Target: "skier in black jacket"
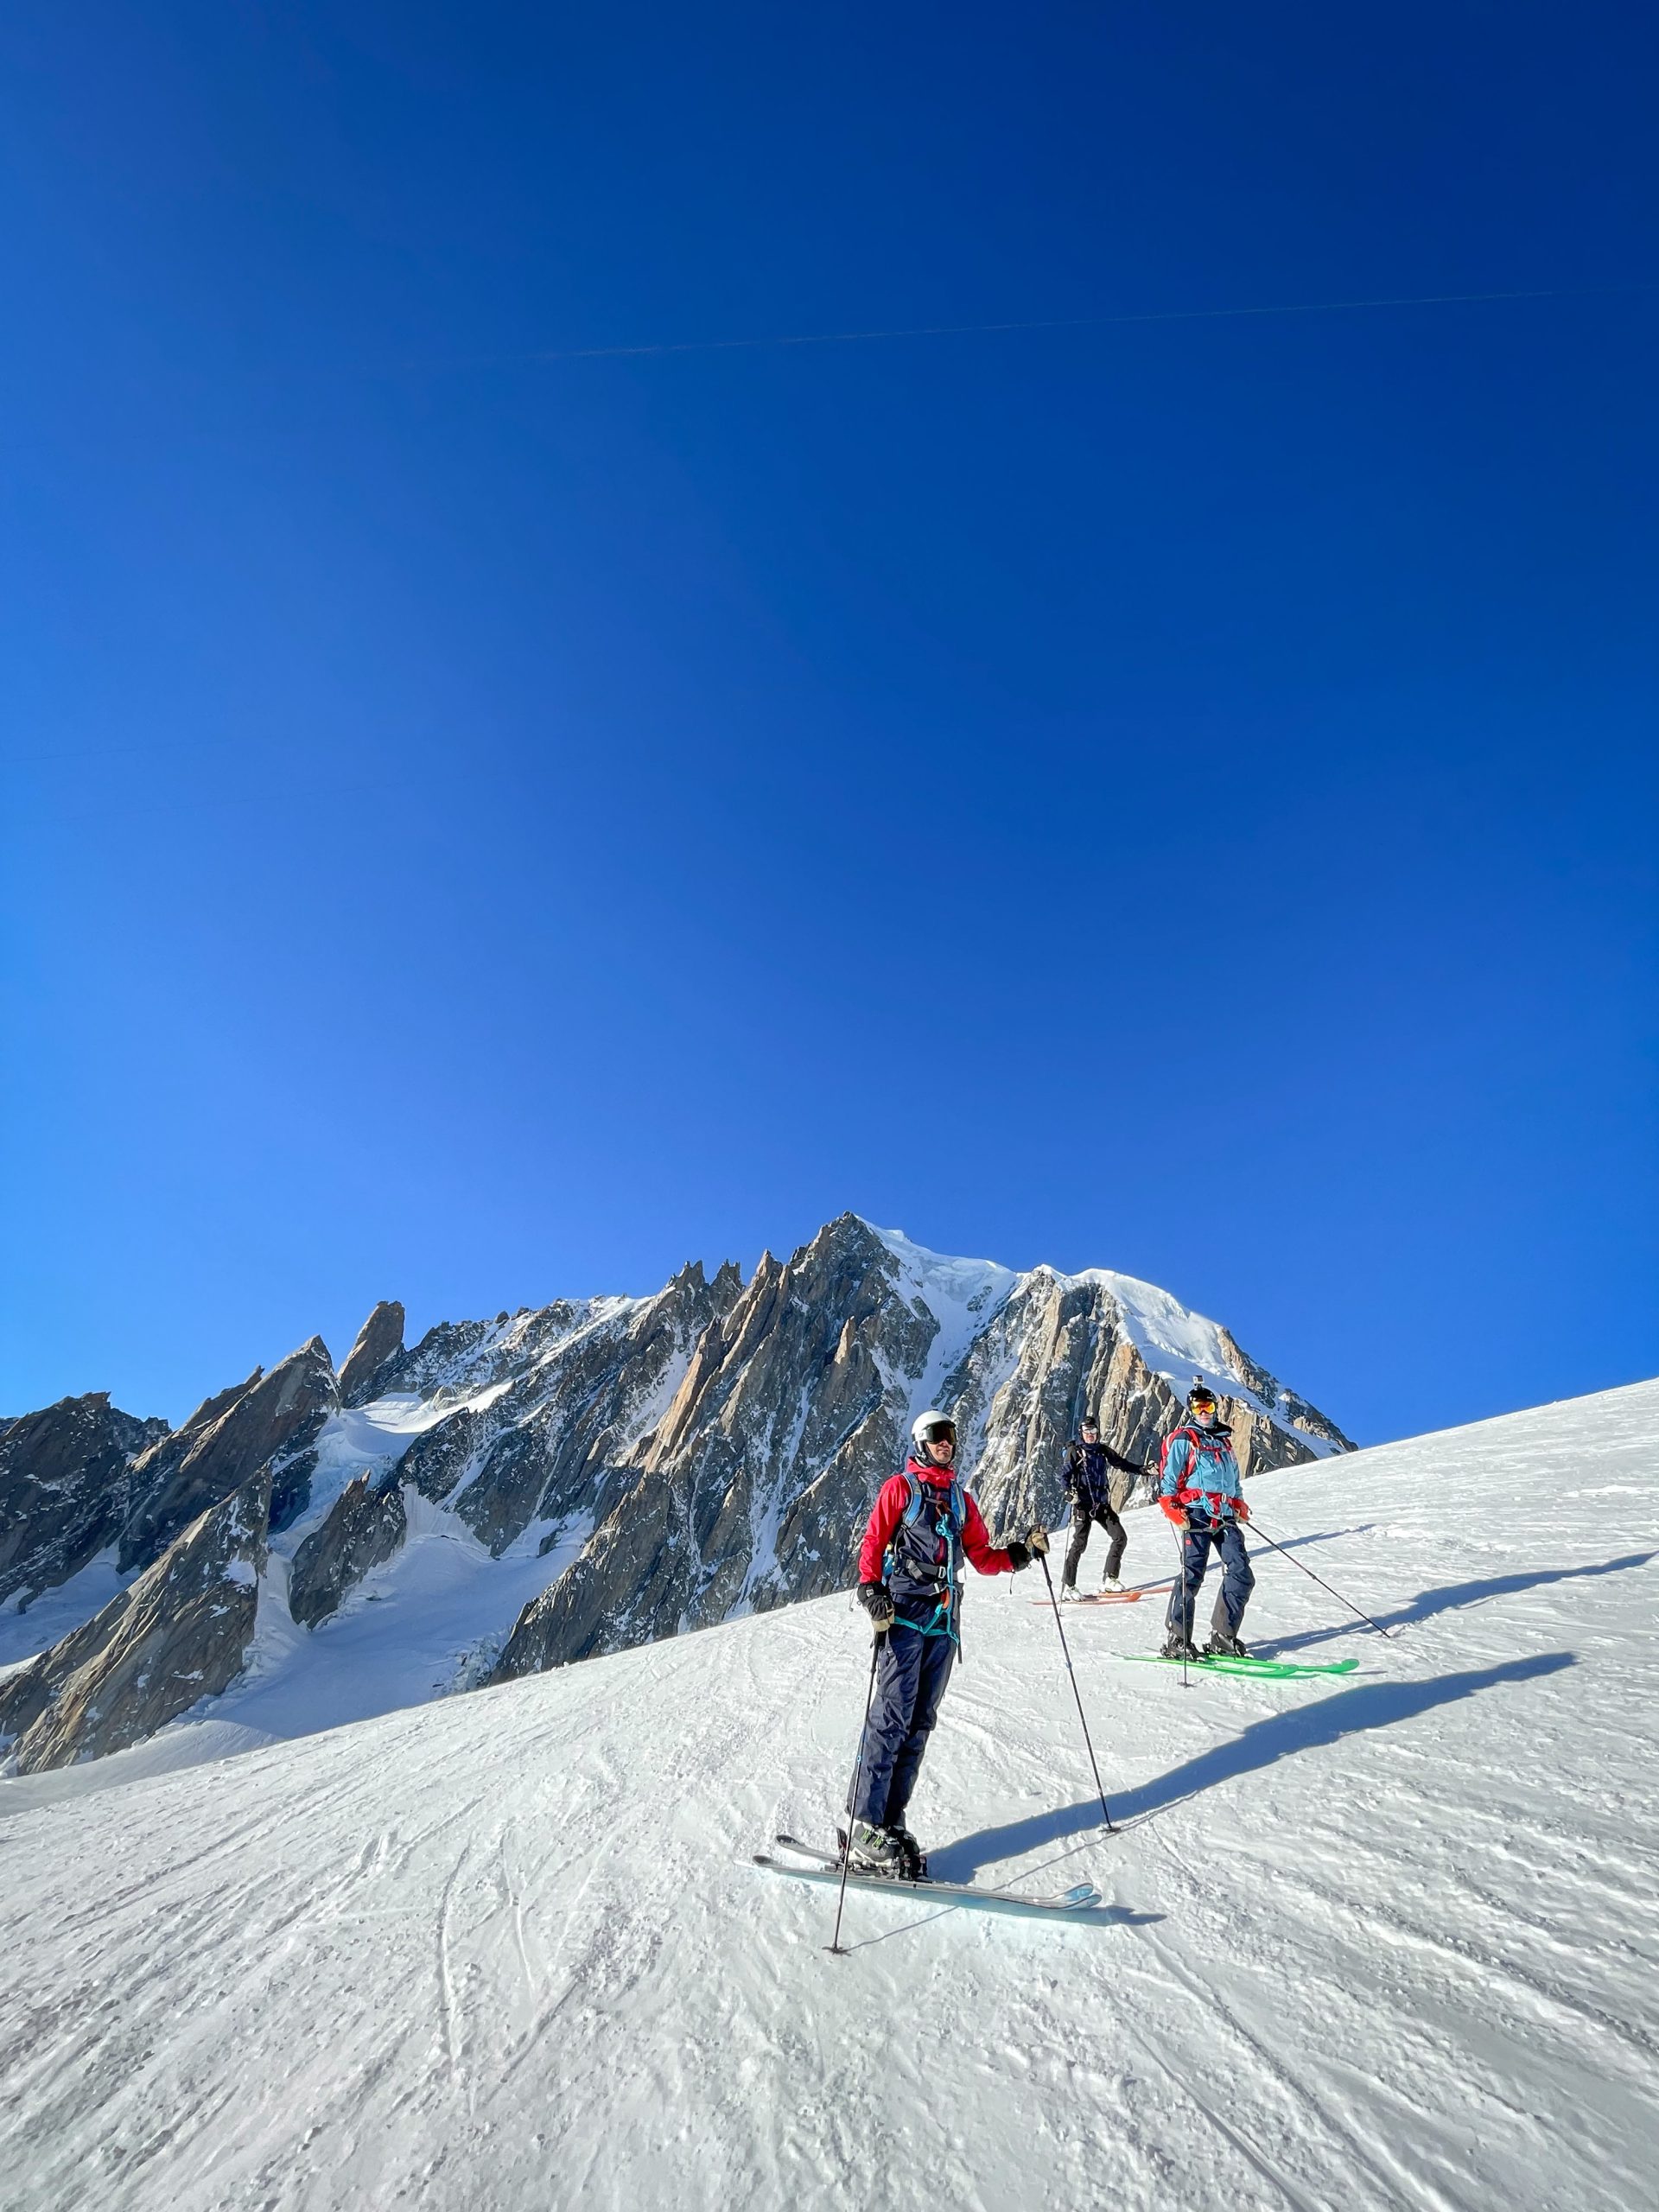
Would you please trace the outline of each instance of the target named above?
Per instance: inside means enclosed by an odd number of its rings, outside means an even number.
[[[1119,1573],[1127,1541],[1125,1529],[1110,1501],[1110,1470],[1115,1469],[1140,1478],[1148,1471],[1102,1445],[1095,1417],[1084,1415],[1079,1437],[1069,1448],[1065,1475],[1065,1490],[1072,1503],[1072,1533],[1065,1561],[1060,1599],[1077,1600],[1076,1574],[1092,1527],[1097,1522],[1108,1535],[1109,1544],[1103,1588],[1109,1593],[1120,1590]]]

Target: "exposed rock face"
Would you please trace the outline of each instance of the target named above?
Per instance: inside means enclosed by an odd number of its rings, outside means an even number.
[[[722,1268],[711,1284],[694,1262],[651,1300],[604,1300],[549,1308],[512,1325],[529,1363],[503,1392],[484,1406],[462,1407],[416,1441],[401,1463],[400,1475],[435,1502],[448,1503],[466,1526],[498,1555],[537,1522],[555,1524],[574,1512],[594,1513],[620,1471],[638,1465],[647,1441],[699,1344],[739,1293],[736,1268]],[[505,1346],[461,1348],[467,1371],[493,1382],[502,1371]]]
[[[132,1600],[132,1589],[121,1591],[90,1619],[23,1667],[0,1679],[0,1742],[13,1740],[25,1733],[45,1713],[65,1684],[84,1667],[93,1663],[105,1649]]]
[[[67,1398],[0,1427],[0,1602],[21,1592],[20,1605],[66,1580],[115,1541],[130,1509],[129,1471],[135,1459],[169,1433],[165,1421],[138,1419],[111,1407],[107,1392]]]
[[[1243,1380],[1262,1404],[1275,1408],[1279,1421],[1312,1438],[1339,1443],[1344,1450],[1354,1447],[1325,1417],[1298,1395],[1285,1389],[1275,1377],[1244,1353],[1224,1325],[1217,1332],[1229,1358],[1231,1372]],[[1252,1454],[1248,1466],[1241,1452],[1240,1463],[1244,1471],[1297,1463],[1293,1439],[1286,1438],[1275,1422],[1264,1422],[1259,1413],[1244,1408],[1241,1419],[1248,1427],[1247,1450]],[[1234,1426],[1236,1452],[1240,1446],[1241,1416],[1236,1408]]]
[[[945,1384],[945,1398],[978,1440],[973,1477],[982,1505],[993,1505],[1014,1525],[1060,1516],[1065,1451],[1086,1408],[1096,1412],[1103,1440],[1122,1456],[1144,1465],[1154,1463],[1161,1438],[1181,1420],[1186,1382],[1199,1367],[1219,1393],[1243,1476],[1316,1457],[1315,1447],[1352,1449],[1340,1430],[1244,1358],[1227,1332],[1215,1328],[1210,1359],[1180,1363],[1173,1377],[1153,1370],[1140,1341],[1145,1308],[1178,1338],[1191,1319],[1164,1293],[1099,1272],[1069,1279],[1040,1267],[1024,1278]],[[1114,1501],[1121,1507],[1136,1486],[1134,1476],[1114,1476]]]
[[[322,1523],[301,1543],[290,1565],[288,1588],[289,1611],[299,1625],[311,1628],[336,1611],[343,1597],[373,1567],[392,1555],[403,1545],[407,1531],[407,1517],[400,1486],[396,1484],[376,1485],[366,1473],[348,1484]]]
[[[402,1352],[405,1315],[402,1303],[394,1300],[378,1303],[368,1317],[339,1374],[340,1402],[353,1407],[370,1402],[390,1385],[381,1380],[382,1374]]]
[[[491,1679],[500,1681],[656,1639],[660,1619],[671,1612],[689,1616],[700,1578],[700,1563],[683,1498],[665,1477],[648,1474],[628,1491],[595,1534],[575,1564],[524,1611]]]
[[[264,1472],[192,1523],[149,1569],[86,1625],[0,1685],[0,1733],[18,1738],[11,1750],[20,1771],[33,1772],[111,1752],[142,1740],[202,1698],[220,1693],[241,1669],[253,1631],[269,1510],[270,1478]]]
[[[618,1494],[614,1467],[601,1522],[576,1565],[523,1611],[496,1669],[499,1680],[843,1586],[853,1579],[857,1542],[877,1487],[902,1461],[912,1414],[928,1402],[951,1407],[958,1421],[962,1464],[995,1534],[1060,1518],[1063,1455],[1086,1406],[1097,1413],[1105,1439],[1120,1454],[1144,1463],[1176,1420],[1196,1365],[1180,1349],[1191,1340],[1214,1385],[1226,1393],[1244,1472],[1348,1446],[1338,1430],[1243,1358],[1233,1341],[1150,1287],[1103,1273],[1067,1279],[1043,1268],[1022,1277],[985,1263],[939,1262],[846,1214],[784,1262],[766,1255],[746,1290],[704,1330],[672,1401],[637,1456],[635,1479]],[[1169,1370],[1148,1364],[1149,1330],[1173,1338]]]
[[[378,1390],[460,1399],[522,1376],[569,1338],[604,1319],[626,1314],[647,1301],[614,1296],[578,1300],[557,1300],[540,1309],[524,1309],[514,1316],[502,1311],[493,1321],[442,1323],[428,1332],[417,1345],[396,1356],[377,1378]]]
[[[119,1535],[118,1564],[123,1572],[157,1559],[181,1529],[267,1467],[273,1478],[271,1526],[284,1527],[304,1504],[315,1461],[315,1443],[324,1422],[339,1402],[331,1357],[321,1338],[314,1338],[267,1375],[257,1368],[245,1383],[206,1402],[184,1427],[152,1446],[135,1463],[130,1477],[134,1505]]]

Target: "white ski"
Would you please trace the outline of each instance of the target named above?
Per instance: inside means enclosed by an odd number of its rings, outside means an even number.
[[[993,1891],[976,1885],[866,1873],[853,1868],[847,1874],[848,1885],[899,1894],[919,1900],[932,1900],[1016,1915],[1063,1915],[1085,1912],[1103,1903],[1099,1891],[1091,1883],[1082,1883],[1060,1894],[1041,1897],[1008,1891]],[[843,1878],[838,1858],[782,1834],[773,1839],[778,1846],[810,1863],[797,1866],[763,1853],[753,1853],[753,1863],[763,1870],[836,1886]]]

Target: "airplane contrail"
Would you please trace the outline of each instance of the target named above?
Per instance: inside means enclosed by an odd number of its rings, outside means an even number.
[[[1348,311],[1551,299],[1650,289],[1646,283],[1599,287],[1488,291],[1122,313],[1090,316],[847,330],[833,332],[601,346],[541,352],[518,358],[541,363],[741,350],[824,346],[951,335],[978,335],[1204,321],[1314,315]]]

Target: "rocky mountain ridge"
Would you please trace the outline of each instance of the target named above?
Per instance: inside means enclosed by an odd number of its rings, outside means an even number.
[[[1243,1352],[1230,1334],[1154,1287],[1100,1269],[1074,1276],[943,1258],[848,1213],[783,1261],[765,1254],[747,1283],[729,1261],[709,1277],[693,1262],[652,1297],[596,1297],[435,1328],[406,1349],[401,1305],[377,1306],[337,1375],[321,1338],[207,1401],[177,1432],[116,1413],[104,1398],[69,1400],[0,1429],[0,1626],[28,1653],[27,1609],[48,1592],[55,1618],[87,1595],[70,1631],[0,1677],[0,1731],[15,1769],[28,1772],[135,1744],[172,1720],[213,1713],[276,1735],[356,1713],[336,1684],[310,1709],[296,1686],[349,1638],[373,1709],[583,1659],[847,1586],[874,1491],[900,1461],[910,1419],[925,1403],[949,1405],[959,1420],[963,1466],[994,1529],[1059,1516],[1061,1456],[1086,1406],[1116,1452],[1145,1460],[1200,1371],[1224,1394],[1245,1474],[1352,1448],[1332,1422]],[[423,1628],[419,1662],[399,1662],[415,1622]]]

